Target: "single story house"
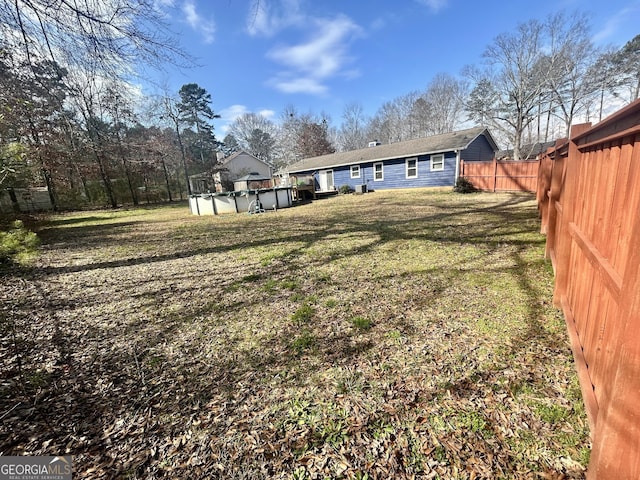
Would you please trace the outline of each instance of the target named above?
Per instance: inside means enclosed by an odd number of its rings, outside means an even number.
[[[273,174],[273,169],[270,164],[245,151],[238,151],[220,161],[222,170],[216,173],[214,177],[216,184],[216,191],[225,191],[233,189],[233,183],[242,177],[251,174],[256,174],[271,179]]]
[[[499,148],[486,127],[476,127],[454,132],[383,145],[373,142],[371,147],[357,150],[336,153],[305,159],[289,166],[286,170],[290,177],[313,175],[318,192],[330,192],[346,184],[356,191],[384,189],[441,186],[454,186],[460,171],[460,160],[467,162],[492,160]]]
[[[238,151],[224,158],[219,158],[222,154],[219,152],[217,170],[213,175],[209,172],[202,173],[188,176],[192,193],[204,193],[234,191],[234,182],[245,176],[251,174],[271,179],[273,168],[270,164],[259,159],[246,151]]]

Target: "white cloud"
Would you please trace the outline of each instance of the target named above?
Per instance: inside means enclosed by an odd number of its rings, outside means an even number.
[[[269,83],[277,89],[284,93],[293,94],[300,93],[316,95],[323,95],[328,91],[328,87],[315,79],[307,77],[302,77],[298,78],[288,78],[272,79]]]
[[[245,105],[235,104],[223,109],[218,112],[222,121],[229,123],[232,123],[236,119],[242,115],[249,112],[248,108]]]
[[[236,119],[244,114],[252,112],[244,105],[238,104],[234,104],[217,112],[220,116],[219,122],[223,122],[221,126],[217,127],[225,136],[231,125]],[[258,114],[268,119],[269,119],[275,116],[275,110],[263,109],[258,112]]]
[[[613,36],[618,33],[621,25],[631,19],[637,18],[638,12],[640,9],[640,3],[636,3],[622,9],[610,17],[605,23],[602,29],[595,33],[592,40],[596,43],[602,43]]]
[[[361,28],[346,16],[339,16],[333,19],[317,19],[312,21],[313,31],[308,41],[293,46],[280,46],[273,49],[268,53],[268,57],[285,67],[270,83],[283,93],[308,93],[317,95],[326,93],[327,88],[324,82],[330,78],[341,74],[345,66],[352,60],[348,53],[348,46],[351,41],[362,33]],[[349,76],[353,76],[354,71],[350,70]]]
[[[274,75],[267,83],[283,93],[305,93],[317,95],[325,94],[328,90],[326,81],[339,75],[349,79],[359,74],[351,68],[346,75],[345,66],[352,60],[348,53],[349,45],[352,40],[363,33],[362,29],[344,14],[333,18],[314,18],[301,11],[301,0],[261,0],[254,2],[247,17],[247,32],[253,36],[273,37],[286,29],[293,27],[298,31],[308,35],[308,39],[291,44],[277,46],[268,51],[267,57],[281,66],[281,70]]]
[[[274,110],[264,109],[260,111],[257,113],[267,119],[273,118],[275,116],[275,112]]]
[[[272,50],[269,55],[273,59],[292,68],[306,72],[316,72],[318,77],[325,77],[334,73],[343,62],[346,48],[345,41],[351,32],[358,28],[348,18],[342,17],[331,21],[319,21],[318,30],[310,41],[295,46],[281,47]]]
[[[269,37],[273,36],[283,29],[295,25],[300,25],[304,20],[304,15],[301,14],[300,9],[299,0],[281,0],[275,3],[271,3],[267,0],[254,1],[247,17],[247,30],[250,35],[255,36],[261,35]]]
[[[419,3],[424,5],[428,7],[433,13],[437,13],[440,10],[447,6],[449,2],[449,0],[417,0],[418,2]]]
[[[271,21],[269,14],[269,7],[266,1],[258,1],[253,4],[252,11],[249,12],[247,20],[247,32],[251,35],[267,34],[271,29],[270,25]]]
[[[202,36],[204,43],[209,44],[214,41],[216,28],[215,23],[212,19],[207,20],[197,13],[195,2],[192,0],[186,0],[182,5],[182,10],[185,15],[185,19],[188,25]]]

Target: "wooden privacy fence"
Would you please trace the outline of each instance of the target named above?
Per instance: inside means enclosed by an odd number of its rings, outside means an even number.
[[[461,161],[460,174],[469,180],[477,189],[488,191],[524,191],[535,192],[538,178],[538,160],[530,161],[497,161],[496,159],[488,162],[465,162],[463,158]]]
[[[542,217],[542,229],[547,235],[546,254],[552,261],[556,277],[554,301],[564,312],[591,429],[592,450],[587,479],[640,479],[640,99],[592,128],[589,123],[572,127],[570,140],[559,141],[542,156],[540,163],[537,196]]]

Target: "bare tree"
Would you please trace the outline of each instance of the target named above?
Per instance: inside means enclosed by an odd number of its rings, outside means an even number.
[[[399,100],[395,99],[384,103],[378,110],[371,120],[369,127],[369,137],[380,140],[380,142],[388,144],[397,142],[408,139],[405,134],[406,129],[404,123],[406,116],[409,112],[403,112],[403,106]]]
[[[628,92],[628,97],[629,103],[640,97],[640,34],[625,44],[625,45],[616,55],[614,60],[620,75],[618,85],[620,87],[626,88]]]
[[[546,90],[548,78],[548,63],[541,62],[545,30],[543,24],[534,20],[519,25],[514,33],[505,33],[498,36],[485,50],[484,56],[489,70],[483,73],[476,79],[476,85],[471,95],[472,99],[468,104],[470,115],[474,120],[481,120],[504,131],[509,131],[514,151],[514,159],[520,159],[523,135],[529,125],[535,120],[541,96]],[[478,87],[486,91],[479,94]]]
[[[155,0],[85,0],[80,2],[71,0],[0,0],[0,27],[6,44],[22,52],[30,64],[40,58],[47,58],[65,66],[84,66],[89,63],[99,70],[120,76],[123,72],[123,65],[144,64],[159,65],[166,62],[178,63],[189,61],[185,53],[180,50],[172,37]]]
[[[354,101],[345,106],[342,117],[342,123],[338,131],[337,142],[339,151],[347,151],[354,150],[365,147],[368,141],[367,134],[367,126],[368,120],[364,113],[363,105]]]
[[[616,49],[610,47],[602,51],[596,60],[591,66],[587,74],[589,81],[594,86],[594,92],[597,96],[598,100],[598,121],[602,120],[605,103],[605,98],[609,95],[615,93],[619,78],[615,62]],[[590,104],[585,107],[587,114],[587,120],[591,113]]]
[[[282,167],[296,162],[302,159],[300,152],[298,150],[298,138],[300,131],[301,122],[299,114],[293,105],[289,105],[281,112],[279,120],[279,127],[277,135],[277,157],[273,163],[278,167]]]
[[[131,159],[131,147],[129,144],[127,136],[128,130],[135,124],[137,120],[132,108],[132,101],[128,97],[127,86],[123,83],[114,80],[108,84],[102,96],[102,102],[105,112],[109,115],[111,126],[111,135],[115,144],[116,155],[120,161],[127,183],[131,199],[134,205],[138,205],[139,201],[137,193],[137,188],[134,184]]]
[[[108,124],[105,117],[106,113],[103,102],[106,85],[97,81],[97,75],[80,72],[74,72],[70,77],[70,91],[74,109],[82,119],[80,123],[84,130],[86,143],[91,156],[98,170],[107,200],[112,208],[116,208],[118,204],[112,180],[113,167],[111,163]]]
[[[432,80],[424,91],[412,91],[385,103],[380,107],[369,123],[369,138],[378,139],[384,143],[391,143],[431,135],[454,131],[463,122],[464,102],[467,88],[465,82],[444,73],[439,73]]]
[[[548,17],[545,27],[548,40],[548,46],[541,60],[541,67],[547,75],[548,87],[553,100],[554,110],[564,122],[565,130],[564,135],[568,137],[570,129],[575,117],[584,111],[588,104],[587,100],[593,96],[599,87],[592,82],[588,73],[598,58],[599,52],[589,38],[589,26],[586,16],[575,14],[570,17],[561,13]]]
[[[462,114],[464,110],[464,103],[467,88],[465,83],[446,73],[438,73],[430,82],[423,96],[425,104],[418,107],[422,110],[427,110],[427,117],[425,122],[428,134],[440,134],[454,131],[462,122]]]
[[[3,130],[0,134],[0,144],[21,144],[18,150],[23,152],[32,160],[36,161],[39,176],[47,187],[53,209],[57,208],[56,188],[52,174],[56,148],[55,144],[58,140],[56,130],[63,113],[62,105],[67,94],[64,82],[66,71],[53,62],[46,61],[36,62],[30,65],[23,61],[19,61],[10,52],[3,52],[0,62],[0,99],[2,103]],[[13,146],[5,151],[15,151]]]
[[[431,134],[431,128],[433,124],[433,117],[434,113],[431,104],[426,99],[424,94],[415,100],[410,113],[412,123],[415,127],[418,136],[423,136]]]
[[[281,115],[279,132],[277,136],[278,154],[275,163],[276,167],[282,167],[306,158],[335,152],[334,140],[337,132],[331,126],[331,119],[324,111],[319,115],[311,113],[299,114],[293,106],[287,106]]]
[[[178,107],[179,101],[178,99],[166,93],[160,100],[162,114],[160,118],[167,121],[171,126],[172,130],[175,132],[176,138],[178,144],[187,193],[187,195],[191,195],[191,189],[189,179],[185,149],[182,135],[183,123],[181,113]]]
[[[277,150],[276,139],[278,136],[278,128],[272,121],[262,115],[251,112],[242,115],[235,119],[233,123],[229,126],[228,135],[232,136],[237,143],[238,147],[267,162],[273,163],[277,156]]]

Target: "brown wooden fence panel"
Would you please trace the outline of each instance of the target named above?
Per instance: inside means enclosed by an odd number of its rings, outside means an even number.
[[[476,188],[486,191],[494,191],[495,185],[495,181],[496,165],[495,161],[487,162],[466,162],[462,159],[461,164],[461,175],[468,179]]]
[[[563,309],[592,433],[592,454],[588,472],[588,479],[640,479],[640,100],[632,104],[596,126],[580,125],[573,128],[570,141],[559,141],[541,157],[538,173],[537,197],[541,215],[542,230],[547,234],[546,255],[551,258],[556,276],[554,303]]]
[[[536,188],[538,180],[538,161],[498,161],[494,160],[490,162],[466,162],[462,159],[461,166],[461,175],[468,179],[476,188],[486,191],[521,191],[536,192]]]

